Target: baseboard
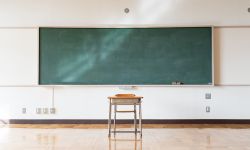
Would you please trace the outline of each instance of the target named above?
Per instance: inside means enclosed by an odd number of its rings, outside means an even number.
[[[250,120],[234,119],[170,119],[143,119],[142,122],[144,124],[250,124]],[[11,119],[9,120],[0,120],[1,123],[8,124],[107,124],[108,121],[105,119],[59,119],[52,119],[54,120],[46,119],[39,120],[35,119]],[[133,120],[117,120],[117,123],[120,124],[128,124],[133,123]]]

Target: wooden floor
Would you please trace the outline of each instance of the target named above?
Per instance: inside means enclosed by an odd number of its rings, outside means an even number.
[[[138,136],[137,139],[134,134],[129,133],[117,134],[116,138],[107,138],[107,130],[105,125],[30,125],[0,125],[0,150],[250,150],[250,130],[249,125],[172,125],[172,127],[168,125],[152,125],[147,127],[145,126],[143,130],[143,136],[141,140]],[[128,125],[122,125],[120,130],[125,130]]]

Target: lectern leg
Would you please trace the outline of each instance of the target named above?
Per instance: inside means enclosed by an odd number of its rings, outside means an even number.
[[[116,115],[117,109],[117,105],[114,105],[114,138],[116,135]]]
[[[136,104],[134,104],[134,126],[135,134],[137,134],[137,117]]]
[[[140,132],[141,138],[142,136],[142,116],[141,103],[139,105],[139,120]]]
[[[109,132],[108,137],[112,136],[111,135],[111,117],[112,107],[111,100],[110,98],[109,109],[109,114],[108,127]]]

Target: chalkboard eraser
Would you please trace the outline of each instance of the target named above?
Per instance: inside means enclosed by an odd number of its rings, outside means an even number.
[[[137,88],[134,86],[120,86],[119,89],[124,90],[135,90]]]
[[[172,85],[176,85],[177,84],[175,80],[174,82],[173,80]]]
[[[173,80],[172,85],[183,85],[184,83],[180,81],[174,81]]]

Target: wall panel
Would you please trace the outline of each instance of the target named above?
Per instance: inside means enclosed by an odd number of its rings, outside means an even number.
[[[5,85],[13,85],[17,86],[24,85],[38,85],[38,30],[35,28],[0,28],[0,86]]]
[[[215,28],[215,84],[226,85],[250,85],[250,68],[249,70],[250,62],[250,58],[249,60],[250,52],[250,27],[245,27],[239,28],[233,27],[235,28]]]
[[[210,25],[221,26],[250,25],[250,15],[247,10],[250,5],[249,0],[164,0],[100,0],[52,0],[54,1],[48,0],[1,0],[0,11],[0,26],[4,27],[37,26],[76,26],[107,25],[129,24],[133,26],[137,24],[145,25],[146,24],[170,26],[182,25]],[[129,14],[124,13],[124,8],[129,8],[130,10]]]

